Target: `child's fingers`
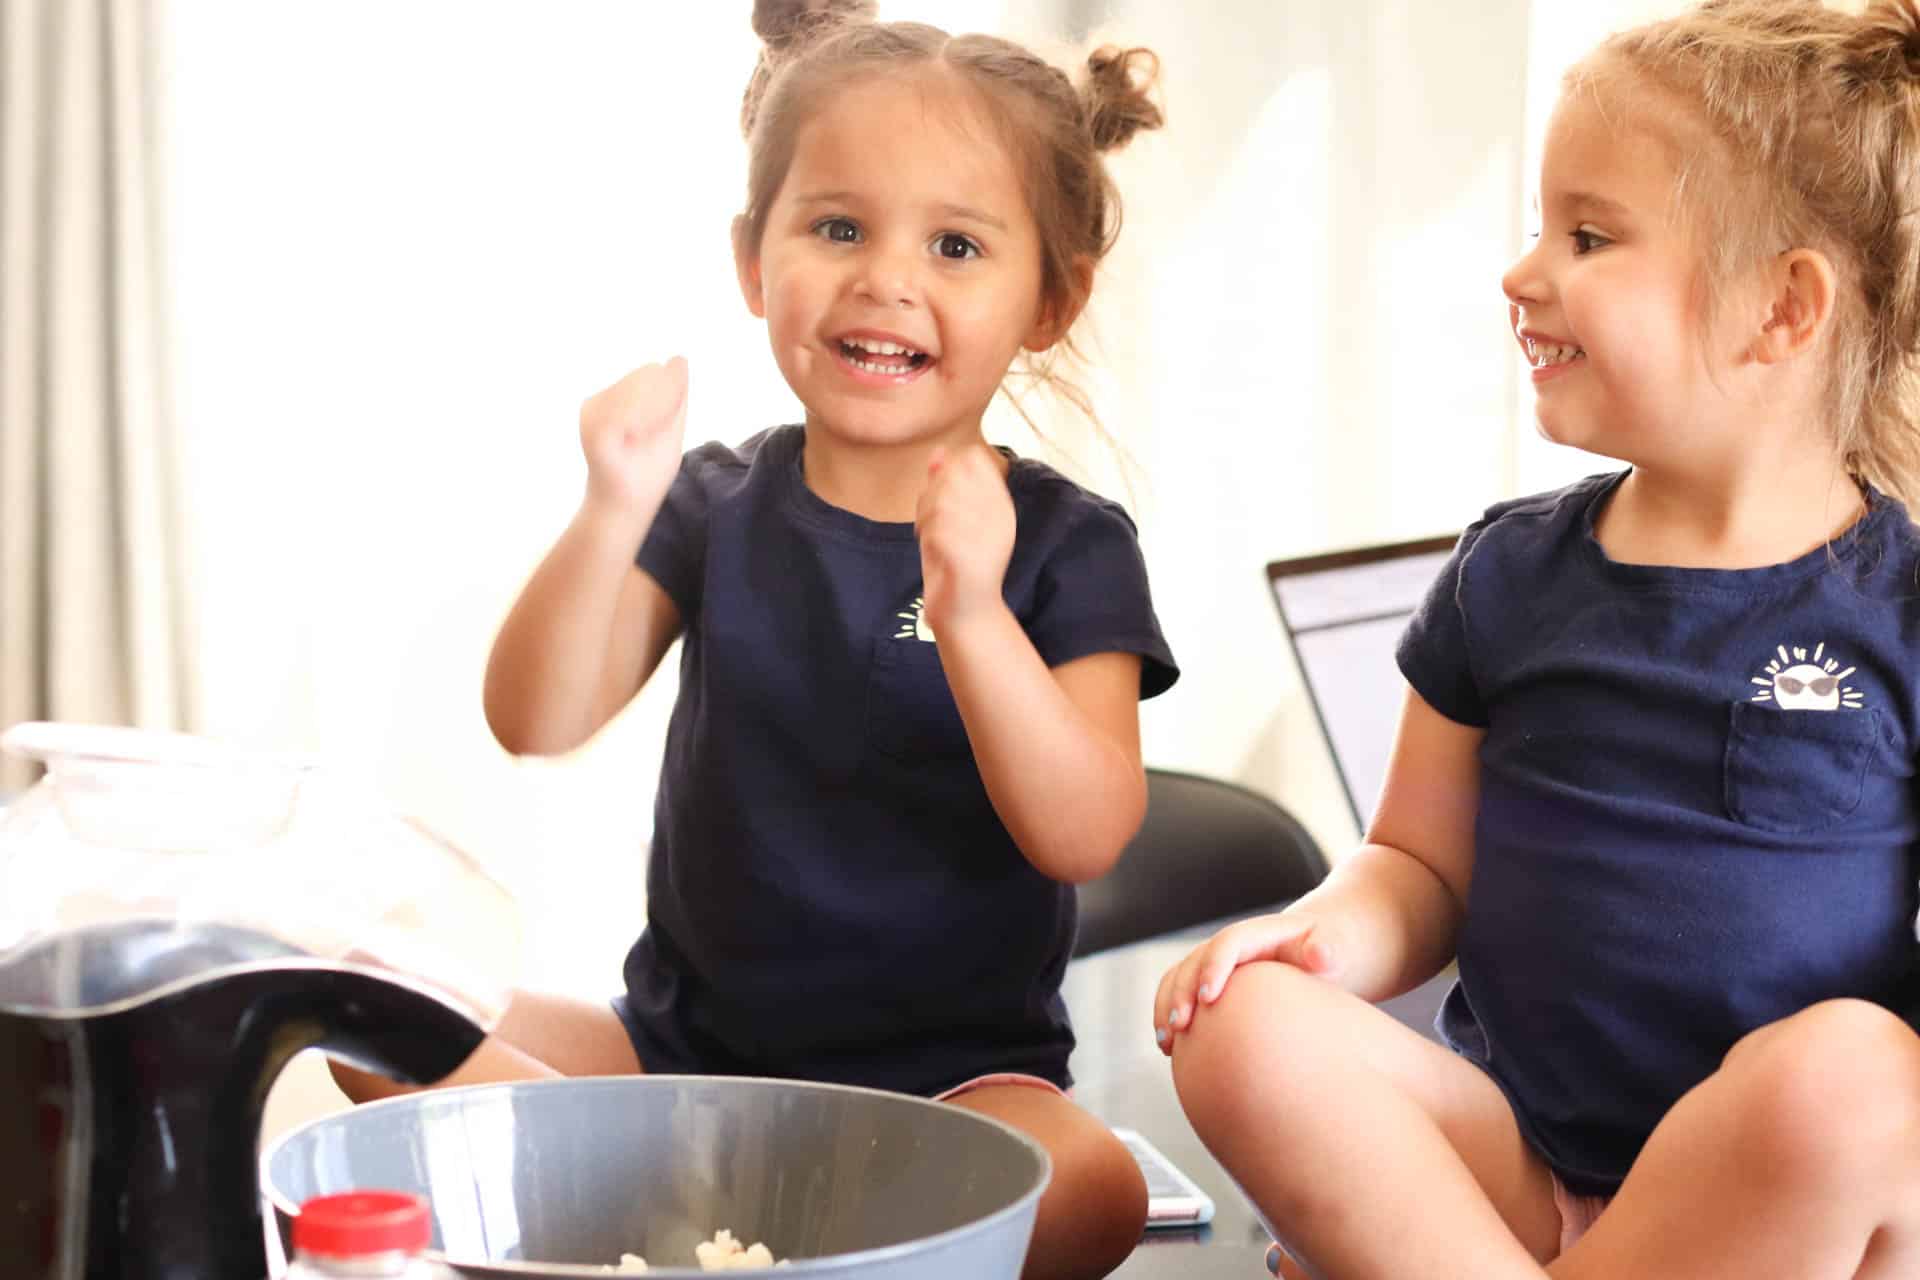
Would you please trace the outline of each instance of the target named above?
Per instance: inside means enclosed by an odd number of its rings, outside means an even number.
[[[1210,1005],[1219,999],[1233,971],[1243,964],[1261,960],[1273,960],[1309,969],[1303,961],[1306,952],[1312,945],[1315,924],[1310,918],[1279,916],[1247,923],[1247,927],[1232,938],[1232,946],[1222,946],[1209,956],[1201,972],[1196,994],[1199,1002]]]
[[[683,357],[675,357],[663,365],[647,365],[631,374],[627,380],[623,407],[631,414],[629,421],[636,427],[657,426],[672,420],[684,410],[688,387],[687,363]]]
[[[690,375],[688,363],[684,356],[674,356],[668,361],[666,368],[670,379],[677,384],[678,391],[675,415],[684,421],[687,410],[690,386]]]
[[[633,370],[583,403],[581,417],[583,437],[604,436],[616,439],[655,430],[684,417],[689,382],[687,361],[678,355],[664,364],[647,364]]]
[[[1153,1013],[1153,1024],[1156,1040],[1163,1053],[1170,1053],[1174,1026],[1174,1011],[1186,998],[1182,993],[1190,989],[1192,984],[1189,972],[1201,950],[1197,948],[1164,974],[1156,991]]]
[[[935,448],[929,459],[926,483],[922,487],[916,502],[915,525],[923,528],[930,522],[942,493],[950,484],[949,458],[944,445]]]
[[[1236,968],[1262,959],[1288,963],[1313,973],[1325,968],[1325,948],[1313,937],[1315,924],[1311,917],[1280,915],[1243,922],[1227,927],[1182,960],[1163,977],[1155,998],[1154,1023],[1156,1042],[1168,1053],[1174,1037],[1189,1027],[1199,1007],[1216,1003]]]
[[[1165,976],[1156,998],[1155,1017],[1156,1039],[1164,1049],[1170,1049],[1173,1036],[1190,1026],[1196,1006],[1196,991],[1202,984],[1204,975],[1220,963],[1217,958],[1224,948],[1230,955],[1234,945],[1231,927],[1217,934],[1188,955]]]
[[[1170,993],[1175,974],[1179,968],[1177,964],[1162,975],[1156,988],[1151,1017],[1156,1040],[1164,1052],[1168,1045],[1168,1037],[1166,1031],[1167,1017],[1171,1001]]]

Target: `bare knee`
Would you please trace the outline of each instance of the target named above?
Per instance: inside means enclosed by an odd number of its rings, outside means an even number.
[[[1727,1056],[1714,1082],[1736,1113],[1739,1143],[1750,1151],[1757,1167],[1815,1188],[1858,1186],[1861,1179],[1884,1179],[1915,1167],[1915,1137],[1920,1134],[1920,1038],[1899,1018],[1879,1006],[1860,1000],[1831,1000],[1756,1031],[1741,1040]]]
[[[954,1099],[952,1105],[989,1115],[1027,1133],[1047,1151],[1052,1167],[1051,1179],[1041,1198],[1023,1274],[1024,1280],[1093,1280],[1115,1269],[1137,1245],[1146,1221],[1147,1196],[1144,1178],[1133,1158],[1105,1124],[1061,1095],[1018,1085],[985,1087]]]
[[[1042,1200],[1023,1280],[1076,1280],[1104,1276],[1120,1265],[1138,1244],[1148,1215],[1145,1180],[1132,1156],[1112,1133],[1096,1122],[1082,1131],[1048,1144],[1054,1175]]]
[[[1243,1131],[1249,1123],[1272,1124],[1274,1108],[1304,1095],[1291,1085],[1310,1072],[1327,1039],[1320,1032],[1332,993],[1319,981],[1289,966],[1261,962],[1236,969],[1217,1003],[1198,1009],[1189,1028],[1177,1036],[1172,1057],[1173,1077],[1181,1103],[1197,1132],[1212,1147],[1217,1135]]]

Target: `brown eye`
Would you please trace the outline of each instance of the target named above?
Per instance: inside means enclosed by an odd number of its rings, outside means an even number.
[[[813,233],[831,242],[845,244],[858,243],[861,237],[860,227],[850,219],[843,217],[829,217],[816,222],[812,228]]]
[[[1808,686],[1814,694],[1824,697],[1829,695],[1834,691],[1838,680],[1834,677],[1822,677],[1811,682]]]
[[[961,261],[980,256],[980,247],[967,236],[956,233],[943,233],[934,240],[933,249],[937,256],[950,261]]]
[[[1782,691],[1789,694],[1799,694],[1806,688],[1805,683],[1795,678],[1782,675],[1776,678],[1776,682]]]

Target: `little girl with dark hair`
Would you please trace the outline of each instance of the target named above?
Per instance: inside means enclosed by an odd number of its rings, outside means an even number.
[[[1101,50],[1081,84],[1007,40],[869,20],[870,4],[758,4],[753,21],[767,44],[742,108],[749,155],[747,202],[732,231],[740,287],[804,413],[804,422],[682,453],[686,365],[644,366],[585,402],[580,429],[589,475],[583,504],[502,625],[487,672],[485,708],[495,735],[513,753],[558,754],[582,744],[638,692],[675,638],[682,638],[681,678],[657,794],[645,929],[627,957],[624,991],[609,1008],[522,993],[488,1044],[449,1082],[644,1071],[746,1074],[856,1083],[950,1100],[1026,1130],[1050,1152],[1054,1178],[1039,1207],[1028,1276],[1101,1276],[1132,1250],[1145,1219],[1145,1185],[1125,1148],[1065,1095],[1073,1037],[1059,989],[1075,936],[1075,885],[1111,868],[1145,811],[1137,703],[1175,681],[1130,518],[1045,465],[985,442],[981,416],[1017,360],[1047,380],[1118,228],[1118,198],[1100,155],[1159,122],[1146,51]],[[359,1098],[393,1087],[339,1070]]]

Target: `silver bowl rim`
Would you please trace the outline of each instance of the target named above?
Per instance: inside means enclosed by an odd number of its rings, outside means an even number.
[[[299,1125],[262,1150],[258,1162],[260,1188],[275,1213],[297,1218],[298,1210],[270,1180],[270,1166],[276,1155],[310,1129],[336,1121],[343,1115],[393,1108],[448,1104],[466,1095],[568,1088],[575,1090],[622,1089],[654,1081],[702,1084],[743,1083],[843,1094],[870,1095],[927,1107],[950,1107],[947,1103],[914,1095],[862,1086],[758,1076],[731,1076],[663,1073],[624,1076],[578,1077],[482,1084],[427,1090],[364,1104]],[[1052,1162],[1045,1148],[1032,1137],[1001,1120],[970,1109],[951,1107],[1007,1135],[1038,1158],[1040,1175],[1031,1187],[1007,1206],[956,1227],[906,1243],[811,1258],[783,1260],[779,1276],[823,1275],[901,1259],[963,1236],[987,1231],[992,1225],[1021,1214],[1044,1193],[1052,1178]],[[553,1277],[602,1277],[619,1274],[616,1263],[600,1264],[527,1261],[464,1260],[430,1249],[427,1256],[457,1268],[473,1267],[508,1276]],[[643,1274],[673,1280],[712,1274],[699,1268],[650,1264]],[[266,1226],[277,1232],[277,1222]]]

